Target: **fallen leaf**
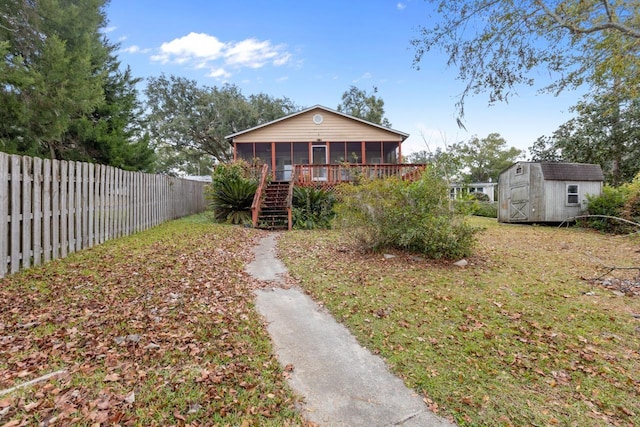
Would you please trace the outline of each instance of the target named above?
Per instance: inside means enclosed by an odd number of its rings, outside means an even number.
[[[119,374],[115,373],[111,373],[111,374],[106,375],[104,379],[105,382],[115,382],[119,381],[120,377]]]
[[[173,415],[175,418],[181,421],[186,421],[186,417],[182,416],[177,409],[175,411],[174,409]]]

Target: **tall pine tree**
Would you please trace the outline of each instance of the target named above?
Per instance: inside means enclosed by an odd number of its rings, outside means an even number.
[[[136,83],[129,70],[122,71],[115,54],[117,46],[110,43],[100,31],[106,24],[105,7],[107,0],[7,0],[0,5],[0,53],[2,57],[0,68],[0,149],[8,152],[62,159],[97,162],[135,170],[153,170],[153,151],[149,148],[148,139],[138,131],[138,106]]]

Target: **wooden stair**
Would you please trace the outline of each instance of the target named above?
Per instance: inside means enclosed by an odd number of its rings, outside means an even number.
[[[267,186],[264,193],[264,198],[258,219],[258,228],[272,230],[286,230],[289,228],[287,202],[290,182],[286,181],[272,181]]]

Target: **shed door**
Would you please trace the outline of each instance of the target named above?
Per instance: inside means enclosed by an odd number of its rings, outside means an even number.
[[[529,192],[529,185],[522,185],[520,186],[515,186],[510,188],[509,211],[509,217],[510,221],[524,221],[528,220],[530,207]]]

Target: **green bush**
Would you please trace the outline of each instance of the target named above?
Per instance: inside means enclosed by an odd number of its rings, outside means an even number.
[[[358,186],[342,186],[341,193],[343,201],[338,207],[338,224],[351,232],[363,247],[370,250],[379,250],[385,248],[395,248],[420,253],[432,258],[444,258],[455,259],[470,255],[478,229],[470,226],[466,223],[463,216],[454,211],[447,183],[431,170],[427,169],[420,180],[412,183],[395,178],[366,181]]]
[[[497,218],[498,214],[498,204],[494,202],[495,203],[487,202],[476,203],[473,215],[478,216],[492,218]]]
[[[621,210],[621,214],[624,219],[638,223],[640,222],[640,172],[631,183],[625,185],[627,193],[625,203]]]
[[[602,194],[598,196],[587,195],[587,207],[586,214],[591,215],[600,215],[610,217],[622,217],[622,212],[629,194],[628,188],[624,186],[615,188],[607,185],[603,189]],[[604,232],[615,233],[624,233],[628,228],[624,223],[610,218],[588,218],[581,222],[582,225]]]
[[[297,229],[311,229],[330,228],[331,222],[335,215],[333,208],[337,198],[332,193],[321,189],[317,189],[310,187],[294,187],[293,193],[292,210],[293,227]]]
[[[205,197],[209,203],[209,207],[213,210],[215,220],[219,222],[224,222],[232,224],[244,224],[251,223],[251,207],[257,188],[257,181],[254,170],[248,163],[241,161],[232,163],[222,164],[216,166],[212,175],[212,183],[205,188]]]

